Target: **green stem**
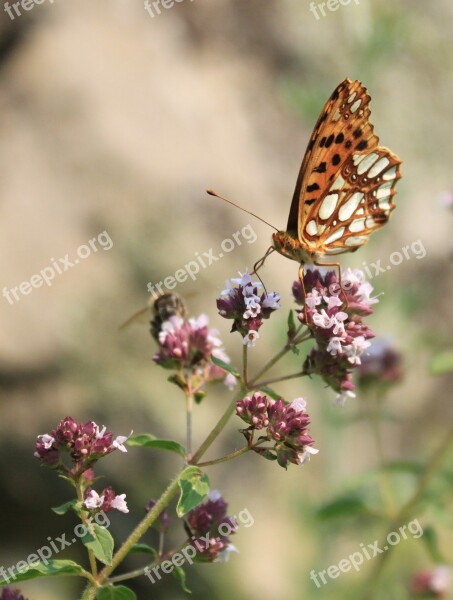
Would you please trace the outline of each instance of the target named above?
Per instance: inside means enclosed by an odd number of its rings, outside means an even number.
[[[193,395],[190,390],[186,392],[186,442],[187,456],[187,460],[190,460],[191,455],[192,451],[192,422],[193,400]]]
[[[248,347],[247,345],[243,345],[243,381],[246,388],[248,388]]]
[[[201,467],[214,465],[229,461],[234,459],[246,453],[252,449],[248,447],[243,448],[235,451],[221,458],[208,461],[200,463],[197,463],[197,466]]]
[[[269,370],[284,356],[294,347],[301,343],[310,339],[312,333],[308,332],[303,334],[299,337],[290,342],[287,342],[280,351],[275,354],[264,366],[255,376],[249,383],[248,388],[250,389],[256,386],[255,382],[264,374]],[[301,325],[298,330],[299,331],[303,326]]]
[[[139,540],[150,527],[173,498],[177,494],[179,487],[178,483],[179,479],[179,473],[178,476],[172,481],[151,510],[135,529],[113,557],[111,565],[105,567],[100,573],[98,578],[99,584],[103,584],[107,578],[116,568]]]
[[[87,548],[89,560],[91,571],[93,578],[97,578],[97,568],[96,559],[93,551]],[[77,496],[79,503],[83,506],[84,498],[84,490],[82,485],[80,479],[76,483]],[[89,525],[86,512],[83,509],[81,512],[81,519],[83,524],[88,532],[90,527]]]
[[[108,583],[116,583],[124,581],[141,576],[145,574],[150,570],[156,567],[176,553],[178,553],[186,547],[190,543],[187,539],[174,551],[170,552],[163,556],[157,558],[148,566],[139,568],[129,572],[116,576],[108,578]]]
[[[234,397],[228,406],[224,413],[210,433],[200,447],[192,457],[191,464],[197,464],[199,460],[209,448],[224,428],[228,421],[235,411],[237,401],[242,399],[247,390],[242,384],[241,389]]]
[[[308,374],[303,371],[295,373],[286,376],[278,377],[264,381],[255,383],[254,386],[255,388],[259,389],[273,383],[275,383],[292,379],[302,377],[307,375]]]
[[[382,548],[386,545],[388,535],[397,530],[402,525],[404,525],[411,516],[425,493],[433,477],[450,449],[453,445],[453,428],[452,428],[434,453],[420,476],[417,487],[414,493],[400,510],[389,526],[387,533],[380,546]],[[372,600],[376,597],[378,580],[391,554],[390,550],[379,555],[375,567],[366,583],[366,592],[361,596],[362,600]]]

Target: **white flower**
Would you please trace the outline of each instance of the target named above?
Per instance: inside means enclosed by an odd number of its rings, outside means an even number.
[[[450,586],[452,571],[450,567],[442,565],[434,568],[431,574],[431,586],[432,590],[439,593],[446,592]]]
[[[355,398],[356,394],[353,392],[349,390],[347,390],[338,395],[335,401],[336,405],[338,406],[342,406],[344,405],[347,398]]]
[[[344,321],[348,318],[348,314],[344,312],[339,311],[339,312],[335,314],[333,318],[335,322],[335,325],[333,331],[333,335],[345,334]]]
[[[124,447],[124,442],[132,435],[133,431],[131,431],[129,435],[130,436],[117,436],[115,440],[112,442],[112,446],[116,448],[122,452],[127,452],[127,450],[125,446]]]
[[[55,441],[55,438],[47,434],[43,434],[38,436],[38,439],[40,439],[43,445],[46,450],[50,449]]]
[[[329,310],[335,307],[341,306],[344,302],[337,296],[324,296],[323,300],[328,304],[327,309]]]
[[[354,338],[351,344],[345,348],[348,357],[348,361],[352,364],[359,365],[361,364],[360,355],[372,344],[366,340],[364,336],[359,336]]]
[[[228,297],[234,295],[235,292],[233,287],[232,286],[230,281],[228,280],[225,281],[226,288],[220,292],[220,297]]]
[[[219,490],[213,489],[208,492],[208,499],[213,502],[215,502],[220,499],[222,498],[222,496]]]
[[[330,338],[329,343],[326,350],[333,356],[340,355],[343,351],[343,349],[341,344],[342,340],[342,338],[338,337],[334,337]]]
[[[310,446],[305,446],[303,453],[299,455],[299,456],[301,460],[301,465],[309,461],[312,455],[315,455],[319,453],[319,450],[314,448]]]
[[[184,321],[180,316],[175,315],[175,316],[170,317],[170,319],[162,323],[160,332],[159,333],[159,343],[164,344],[168,334],[174,334],[183,326]]]
[[[214,561],[215,562],[226,562],[229,560],[229,556],[231,552],[239,552],[237,548],[233,545],[229,544],[223,551],[218,554]]]
[[[281,298],[280,294],[274,292],[270,292],[265,295],[264,301],[263,299],[262,306],[265,308],[270,308],[276,310],[280,308],[280,298]]]
[[[233,278],[232,281],[234,284],[239,285],[244,287],[252,281],[251,276],[247,271],[243,274],[239,271],[240,278]]]
[[[318,290],[314,289],[313,288],[312,292],[308,293],[305,300],[306,305],[309,309],[313,309],[321,303],[322,299],[322,297]]]
[[[243,344],[248,346],[249,347],[254,347],[259,336],[258,332],[254,330],[250,330],[243,338]]]
[[[95,490],[91,490],[88,495],[84,502],[86,508],[91,509],[96,509],[101,508],[104,502],[104,496],[99,496],[97,492]]]
[[[119,511],[124,513],[128,513],[129,511],[126,501],[126,494],[116,495],[115,497],[111,502],[111,507]]]
[[[92,421],[95,431],[95,435],[96,439],[101,439],[104,435],[107,429],[106,426],[102,426],[102,429],[100,429],[98,425],[93,421]]]
[[[237,383],[236,377],[233,374],[229,373],[225,376],[224,383],[225,384],[229,391],[231,391],[236,387]]]
[[[290,407],[297,411],[301,411],[301,412],[305,411],[307,403],[302,397],[298,397],[300,398],[296,398],[290,403]]]
[[[318,312],[313,315],[313,321],[315,325],[324,329],[329,329],[334,326],[335,322],[335,320],[327,315],[325,309],[322,309],[321,313]]]

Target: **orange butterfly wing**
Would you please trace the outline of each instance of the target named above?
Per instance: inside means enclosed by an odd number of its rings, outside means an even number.
[[[312,253],[333,254],[355,250],[366,242],[370,233],[384,225],[394,207],[393,199],[396,181],[401,177],[399,167],[401,160],[388,149],[378,146],[379,141],[369,120],[370,112],[369,105],[370,97],[361,82],[346,79],[335,90],[322,111],[310,140],[299,174],[289,216],[287,231],[296,236],[301,245]]]

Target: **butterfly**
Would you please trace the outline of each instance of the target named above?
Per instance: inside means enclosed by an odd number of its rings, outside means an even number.
[[[370,121],[370,96],[360,81],[345,79],[334,91],[321,112],[303,158],[292,201],[286,230],[273,233],[273,244],[262,259],[256,263],[254,271],[261,267],[269,254],[274,251],[298,262],[303,270],[303,264],[339,266],[339,263],[318,262],[329,256],[356,250],[368,241],[369,235],[384,225],[395,207],[394,200],[396,181],[401,178],[400,167],[401,161],[392,151],[379,145],[379,140]],[[207,191],[212,195],[218,196],[211,189]]]

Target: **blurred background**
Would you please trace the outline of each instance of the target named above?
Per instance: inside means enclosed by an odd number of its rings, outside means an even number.
[[[159,437],[185,440],[184,400],[151,358],[156,348],[145,324],[117,332],[120,324],[148,302],[147,282],[157,283],[212,247],[217,255],[221,242],[250,224],[257,240],[243,243],[174,291],[186,296],[191,315],[206,313],[221,335],[232,361],[240,364],[241,340],[217,314],[215,299],[227,279],[253,266],[270,245],[271,228],[204,193],[208,186],[284,229],[299,166],[318,113],[337,84],[346,77],[362,80],[372,94],[372,121],[381,140],[404,160],[393,219],[359,253],[341,258],[343,268],[388,264],[390,255],[408,245],[424,249],[371,280],[381,299],[369,324],[402,354],[404,377],[385,394],[379,393],[383,460],[425,462],[452,421],[452,375],[433,376],[427,368],[433,356],[451,346],[451,243],[453,215],[440,201],[452,188],[452,3],[448,0],[353,0],[332,11],[304,0],[185,0],[152,16],[140,1],[108,0],[46,1],[20,13],[2,11],[0,26],[0,288],[10,290],[105,231],[114,245],[100,249],[31,293],[0,297],[0,424],[1,506],[0,565],[9,567],[75,525],[70,516],[59,517],[49,509],[71,499],[71,489],[33,458],[35,435],[50,431],[67,414],[82,422],[92,419],[118,434],[149,431]],[[321,453],[303,468],[292,466],[287,471],[254,455],[209,470],[211,485],[223,492],[233,515],[246,507],[255,519],[252,527],[242,529],[233,540],[240,552],[226,564],[192,566],[188,570],[188,585],[196,599],[350,598],[370,573],[371,563],[317,589],[308,575],[338,562],[385,532],[382,520],[359,508],[363,502],[373,506],[381,488],[375,471],[381,459],[366,414],[377,394],[365,388],[341,410],[334,403],[334,393],[317,380],[288,381],[277,388],[289,399],[302,395],[308,400],[312,434]],[[131,513],[112,515],[112,531],[119,542],[142,517],[145,504],[160,493],[181,464],[175,455],[134,449],[101,462],[106,484],[126,493]],[[249,353],[252,372],[284,343],[291,284],[297,273],[297,265],[274,254],[261,272],[268,288],[283,293],[283,307],[263,329],[258,345]],[[407,584],[415,571],[435,566],[424,541],[408,540],[398,545],[382,578],[379,599],[408,599]],[[452,560],[451,486],[441,481],[419,520],[424,527],[436,526],[442,561]],[[64,600],[78,597],[81,585],[73,578],[27,582],[20,587],[29,600]],[[195,440],[201,442],[230,399],[230,393],[219,383],[195,410]],[[143,577],[132,584],[139,598],[179,599],[186,597],[172,577],[152,586]],[[395,502],[402,502],[415,487],[414,472],[403,467],[390,475]],[[235,418],[207,456],[214,458],[243,445]],[[68,549],[63,558],[86,560],[82,545]],[[302,357],[291,356],[281,368],[287,373],[299,368]],[[184,536],[181,524],[175,523],[169,540],[179,545]],[[135,557],[127,566],[143,564]]]

